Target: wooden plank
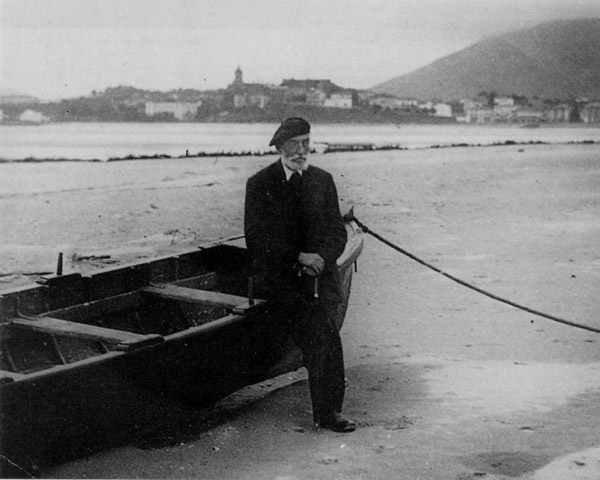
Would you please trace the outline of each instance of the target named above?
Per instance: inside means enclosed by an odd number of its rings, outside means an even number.
[[[44,312],[44,316],[53,317],[57,316],[71,320],[75,320],[79,321],[83,320],[113,314],[125,310],[137,308],[141,303],[141,295],[137,291],[101,299],[76,305],[69,307],[48,312]]]
[[[265,300],[255,300],[255,305],[251,306],[248,303],[248,298],[239,296],[204,290],[182,287],[171,284],[160,284],[143,288],[139,291],[149,294],[172,300],[189,303],[196,303],[206,305],[227,307],[233,309],[235,313],[243,314],[248,312],[252,308],[256,307],[265,303]]]
[[[51,338],[54,349],[59,359],[62,364],[67,364],[66,358],[64,356],[61,349],[57,339],[55,335],[51,335]]]
[[[127,350],[162,342],[164,339],[159,335],[142,335],[124,331],[89,325],[58,319],[50,317],[41,316],[33,318],[13,318],[9,320],[9,323],[15,326],[49,334],[86,339],[89,339],[117,345],[117,348]]]
[[[204,274],[192,277],[182,279],[169,283],[173,285],[186,287],[191,288],[197,288],[201,289],[215,287],[218,283],[218,276],[217,272],[210,272]]]

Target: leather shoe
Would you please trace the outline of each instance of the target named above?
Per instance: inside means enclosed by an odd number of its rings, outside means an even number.
[[[321,421],[317,424],[319,428],[329,429],[335,432],[343,433],[347,433],[355,431],[357,427],[356,423],[350,420],[345,418],[339,413],[335,413],[332,417]]]

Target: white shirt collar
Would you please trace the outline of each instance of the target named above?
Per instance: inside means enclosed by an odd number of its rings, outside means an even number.
[[[293,170],[289,169],[281,160],[281,163],[283,167],[286,178],[286,181],[289,181],[290,178],[293,173],[298,172],[302,177],[303,171],[301,170]]]

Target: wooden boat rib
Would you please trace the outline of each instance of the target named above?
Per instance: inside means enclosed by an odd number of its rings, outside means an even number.
[[[301,359],[298,349],[292,343],[282,321],[270,313],[268,301],[247,297],[246,249],[229,244],[215,244],[177,255],[104,270],[86,277],[77,273],[44,278],[36,286],[14,289],[0,294],[0,406],[1,421],[0,444],[2,458],[31,465],[46,465],[64,461],[123,442],[150,421],[145,402],[167,397],[196,406],[211,404],[240,388],[300,367]],[[363,247],[363,232],[353,223],[347,223],[349,238],[344,252],[337,262],[343,297],[338,322],[341,328],[351,288],[352,268]]]

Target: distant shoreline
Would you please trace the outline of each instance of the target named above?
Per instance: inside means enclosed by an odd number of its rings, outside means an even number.
[[[437,117],[401,117],[378,119],[369,118],[358,120],[345,118],[343,122],[339,119],[311,119],[310,123],[314,125],[371,125],[375,126],[386,125],[396,126],[400,128],[412,125],[443,126],[462,126],[472,128],[525,128],[529,124],[523,123],[500,122],[494,123],[470,123],[460,122],[453,118]],[[278,120],[267,118],[263,119],[231,118],[216,118],[194,121],[174,121],[168,122],[146,121],[100,120],[96,119],[41,122],[0,121],[0,127],[35,127],[66,124],[103,124],[112,125],[116,124],[165,125],[183,125],[187,124],[200,125],[206,124],[223,125],[235,125],[244,124],[248,125],[265,124],[279,124]],[[553,128],[596,129],[600,128],[600,123],[572,122],[541,122],[535,125],[543,129]]]
[[[501,142],[481,143],[465,143],[435,144],[427,146],[410,148],[397,144],[390,144],[378,145],[371,143],[321,143],[319,148],[314,149],[313,153],[317,152],[321,154],[353,152],[382,151],[396,150],[398,151],[455,148],[495,147],[502,146],[551,145],[600,145],[600,141],[588,140],[561,142],[551,142],[535,140],[523,141],[506,140]],[[109,163],[121,161],[142,160],[173,159],[195,158],[244,157],[277,156],[277,151],[257,151],[241,150],[239,151],[220,151],[214,152],[202,151],[185,155],[174,156],[166,154],[140,155],[131,154],[120,157],[111,157],[105,160],[99,159],[46,158],[30,157],[19,159],[8,159],[0,158],[0,164],[17,163],[39,163],[62,162]]]

